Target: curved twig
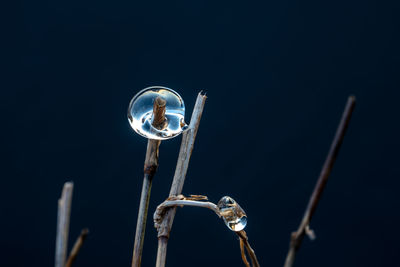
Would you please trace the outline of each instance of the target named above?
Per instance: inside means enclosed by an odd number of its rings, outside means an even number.
[[[168,208],[180,206],[192,206],[196,207],[207,208],[215,212],[221,219],[226,214],[221,212],[217,205],[211,202],[199,201],[197,199],[207,200],[207,198],[203,196],[188,197],[184,197],[182,194],[177,196],[169,198],[158,206],[153,216],[154,221],[154,225],[158,231],[161,226],[165,216]],[[245,254],[244,248],[246,248],[247,252],[250,257],[253,267],[258,267],[260,266],[255,253],[249,244],[247,235],[245,231],[241,230],[236,232],[240,240],[241,257],[246,267],[250,267]]]

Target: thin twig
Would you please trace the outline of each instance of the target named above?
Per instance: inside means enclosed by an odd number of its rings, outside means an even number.
[[[196,134],[198,130],[206,98],[208,98],[201,91],[197,97],[194,109],[192,115],[189,127],[183,134],[178,160],[172,185],[171,184],[170,196],[175,196],[181,194],[185,179],[189,164],[190,158],[194,145]],[[156,266],[159,267],[164,267],[166,258],[168,238],[171,230],[174,218],[176,212],[176,208],[172,208],[167,211],[163,221],[158,232],[158,248]]]
[[[240,230],[242,231],[234,232],[239,236],[241,244],[242,247],[242,243],[246,248],[248,254],[249,254],[252,264],[253,267],[260,267],[260,266],[255,253],[254,251],[251,247],[248,241],[248,238],[246,233],[244,230]],[[245,261],[243,260],[246,265],[247,260]],[[243,256],[242,257],[243,259]]]
[[[195,198],[187,198],[182,195],[177,195],[179,196],[170,197],[165,201],[158,206],[153,216],[155,228],[159,229],[162,224],[166,211],[168,211],[170,207],[185,206],[192,206],[196,207],[207,208],[215,212],[220,218],[222,217],[229,216],[220,210],[217,205],[211,202],[199,201]],[[244,249],[245,247],[250,257],[253,267],[258,267],[260,266],[255,253],[249,244],[247,235],[245,231],[241,230],[242,231],[235,232],[238,236],[240,240],[241,257],[246,267],[251,267],[246,257]],[[207,198],[205,197],[199,199],[207,200]]]
[[[240,242],[240,247],[242,260],[244,263],[246,267],[250,267],[250,265],[247,259],[245,252],[244,242],[242,238],[239,238]]]
[[[297,231],[292,233],[291,238],[290,247],[285,262],[284,267],[291,267],[293,266],[296,254],[300,247],[303,239],[307,233],[313,239],[314,233],[309,228],[309,224],[318,204],[329,177],[331,171],[338,154],[340,148],[353,111],[355,106],[355,96],[349,96],[345,109],[328,154],[315,187],[310,199],[302,220],[300,225]]]
[[[132,267],[139,267],[141,264],[141,259],[143,248],[148,209],[151,192],[152,180],[157,170],[158,164],[158,159],[160,140],[149,139],[147,145],[146,156],[144,166],[144,178],[142,188],[140,203],[138,214],[132,261]],[[166,101],[158,96],[154,101],[153,112],[153,120],[152,125],[156,128],[161,129],[165,121],[165,111]]]
[[[191,206],[198,207],[207,208],[213,211],[220,217],[221,217],[220,212],[218,208],[214,203],[210,202],[198,201],[187,199],[181,195],[181,199],[168,200],[168,199],[159,205],[156,210],[153,216],[154,224],[155,227],[158,231],[162,225],[163,220],[166,212],[168,209],[166,208],[181,206]]]
[[[217,206],[217,205],[211,202],[207,202],[188,200],[171,200],[173,201],[168,201],[164,202],[157,207],[157,210],[161,210],[167,208],[167,207],[186,206],[190,206],[207,208],[214,211],[218,216],[220,216],[218,207]]]
[[[86,238],[89,233],[89,230],[86,228],[82,230],[81,233],[77,239],[68,257],[68,259],[65,265],[65,267],[71,267],[73,262],[74,262],[84,242]]]
[[[70,218],[71,207],[73,188],[73,182],[66,182],[64,185],[61,197],[58,201],[58,210],[57,229],[56,242],[55,263],[55,267],[64,267],[66,259],[68,243],[68,238]]]

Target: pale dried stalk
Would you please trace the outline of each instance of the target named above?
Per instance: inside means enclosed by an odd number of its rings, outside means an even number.
[[[132,260],[132,267],[140,267],[141,263],[141,259],[146,226],[148,209],[151,192],[152,181],[155,174],[158,166],[159,146],[162,141],[150,139],[148,140],[144,168],[144,177],[139,208],[135,236],[134,246]],[[166,101],[158,96],[154,101],[153,112],[153,120],[152,125],[156,128],[160,129],[163,127],[165,120],[165,113]]]
[[[170,207],[185,206],[192,206],[196,207],[207,208],[215,212],[220,218],[223,217],[229,216],[229,215],[221,211],[218,206],[211,202],[200,201],[192,200],[198,197],[202,197],[203,200],[207,200],[207,198],[203,196],[196,196],[193,198],[190,197],[186,198],[182,195],[178,195],[180,196],[170,197],[165,201],[158,206],[153,216],[155,228],[159,230],[162,224],[166,211],[168,211]],[[240,240],[241,257],[246,267],[251,267],[246,257],[244,248],[246,248],[248,254],[249,254],[253,267],[258,267],[260,266],[255,253],[249,244],[247,235],[245,231],[241,230],[242,231],[235,232],[238,236]]]
[[[168,200],[168,199],[159,205],[156,210],[153,216],[154,225],[157,230],[160,230],[165,214],[165,212],[169,210],[166,208],[181,206],[192,206],[196,207],[207,208],[213,211],[220,217],[221,217],[220,212],[218,208],[214,203],[211,202],[197,201],[185,199],[181,194],[182,198],[183,199],[172,200]]]
[[[192,115],[189,127],[183,134],[181,145],[176,168],[170,192],[170,196],[175,196],[181,194],[185,179],[189,164],[190,158],[194,145],[196,135],[199,127],[200,121],[204,106],[207,97],[201,91],[197,97],[194,109]],[[159,229],[158,234],[158,248],[156,266],[159,267],[164,267],[166,259],[167,247],[168,240],[171,229],[176,211],[176,208],[171,208],[166,213]]]
[[[73,182],[66,182],[63,187],[61,198],[58,201],[58,210],[57,227],[56,242],[55,263],[55,267],[65,267],[65,264],[67,255],[68,239],[70,219],[71,207],[73,188]]]
[[[311,239],[315,238],[313,231],[309,229],[309,224],[318,204],[329,177],[331,171],[337,156],[342,143],[351,118],[351,116],[355,106],[355,96],[349,96],[348,100],[339,125],[332,143],[328,154],[313,192],[311,196],[302,220],[297,231],[292,233],[291,238],[290,247],[285,262],[284,267],[291,267],[293,266],[296,254],[300,247],[303,239],[306,234],[310,236]]]
[[[67,261],[65,267],[71,267],[73,262],[74,262],[84,242],[86,238],[89,233],[89,230],[86,228],[82,230],[71,251]]]

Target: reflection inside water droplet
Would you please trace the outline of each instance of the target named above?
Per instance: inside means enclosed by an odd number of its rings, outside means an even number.
[[[185,106],[183,100],[178,93],[169,88],[158,86],[153,86],[144,89],[134,96],[129,105],[128,110],[128,117],[131,127],[139,134],[147,138],[152,139],[164,140],[172,138],[178,135],[187,128],[187,124],[184,121]],[[160,97],[166,101],[166,106],[165,115],[166,121],[162,128],[158,129],[152,126],[153,116],[153,110],[154,102],[157,97]]]
[[[218,203],[217,205],[219,209],[225,223],[227,227],[233,231],[240,231],[244,229],[247,223],[247,217],[244,211],[235,200],[228,196],[224,196]]]

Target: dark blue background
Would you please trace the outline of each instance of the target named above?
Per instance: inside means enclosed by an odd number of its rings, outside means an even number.
[[[127,104],[136,92],[149,85],[163,85],[175,89],[185,99],[188,122],[198,90],[206,89],[208,97],[184,189],[184,194],[205,194],[214,202],[226,194],[235,198],[247,212],[249,220],[246,230],[262,266],[282,266],[288,248],[290,232],[296,229],[325,158],[348,95],[355,93],[358,103],[340,154],[311,226],[318,237],[313,243],[305,239],[295,266],[395,266],[398,262],[400,213],[399,184],[399,100],[400,71],[399,6],[396,1],[283,1],[13,1],[3,10],[2,57],[1,101],[2,119],[2,141],[0,246],[1,266],[53,266],[57,203],[64,181],[73,180],[75,184],[70,235],[70,246],[84,226],[92,231],[74,266],[130,266],[146,141],[131,130],[126,115]],[[167,266],[242,266],[237,239],[211,211],[193,208],[185,208],[178,211],[168,249]],[[154,180],[150,212],[167,197],[176,162],[180,141],[179,137],[161,144],[159,170]],[[152,223],[148,223],[142,266],[154,266],[157,242]]]

